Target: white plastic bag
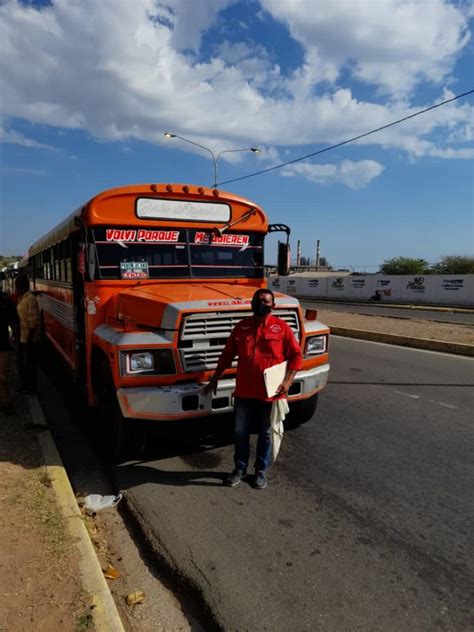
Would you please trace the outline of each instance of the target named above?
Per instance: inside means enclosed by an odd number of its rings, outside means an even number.
[[[116,496],[111,495],[105,496],[98,494],[91,494],[85,497],[84,502],[84,506],[86,510],[97,513],[102,510],[116,507],[122,498],[122,494],[120,493]]]

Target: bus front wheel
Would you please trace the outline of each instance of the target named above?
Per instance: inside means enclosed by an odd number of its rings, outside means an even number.
[[[123,416],[118,401],[111,371],[107,361],[103,361],[99,371],[97,390],[99,417],[97,421],[100,425],[99,432],[104,455],[114,463],[141,457],[146,445],[146,429],[141,421],[128,419]]]

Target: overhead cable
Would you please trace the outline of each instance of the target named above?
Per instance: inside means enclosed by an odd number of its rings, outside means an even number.
[[[281,168],[307,159],[340,147],[381,131],[399,124],[462,98],[474,93],[474,89],[463,93],[419,111],[377,128],[333,145],[311,153],[280,164],[267,168],[239,177],[221,182],[219,182],[217,186],[223,185],[239,181],[276,170]]]

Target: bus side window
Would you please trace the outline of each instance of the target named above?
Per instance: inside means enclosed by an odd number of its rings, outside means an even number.
[[[72,274],[71,251],[71,243],[70,238],[64,242],[64,278],[65,282],[72,283]]]

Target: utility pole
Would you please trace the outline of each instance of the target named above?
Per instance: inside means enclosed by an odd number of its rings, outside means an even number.
[[[315,262],[316,267],[319,267],[320,263],[320,241],[318,238],[317,242],[316,255],[316,264]]]
[[[300,240],[298,240],[297,243],[297,247],[296,264],[298,266],[300,266],[300,258],[301,260],[300,253]]]

